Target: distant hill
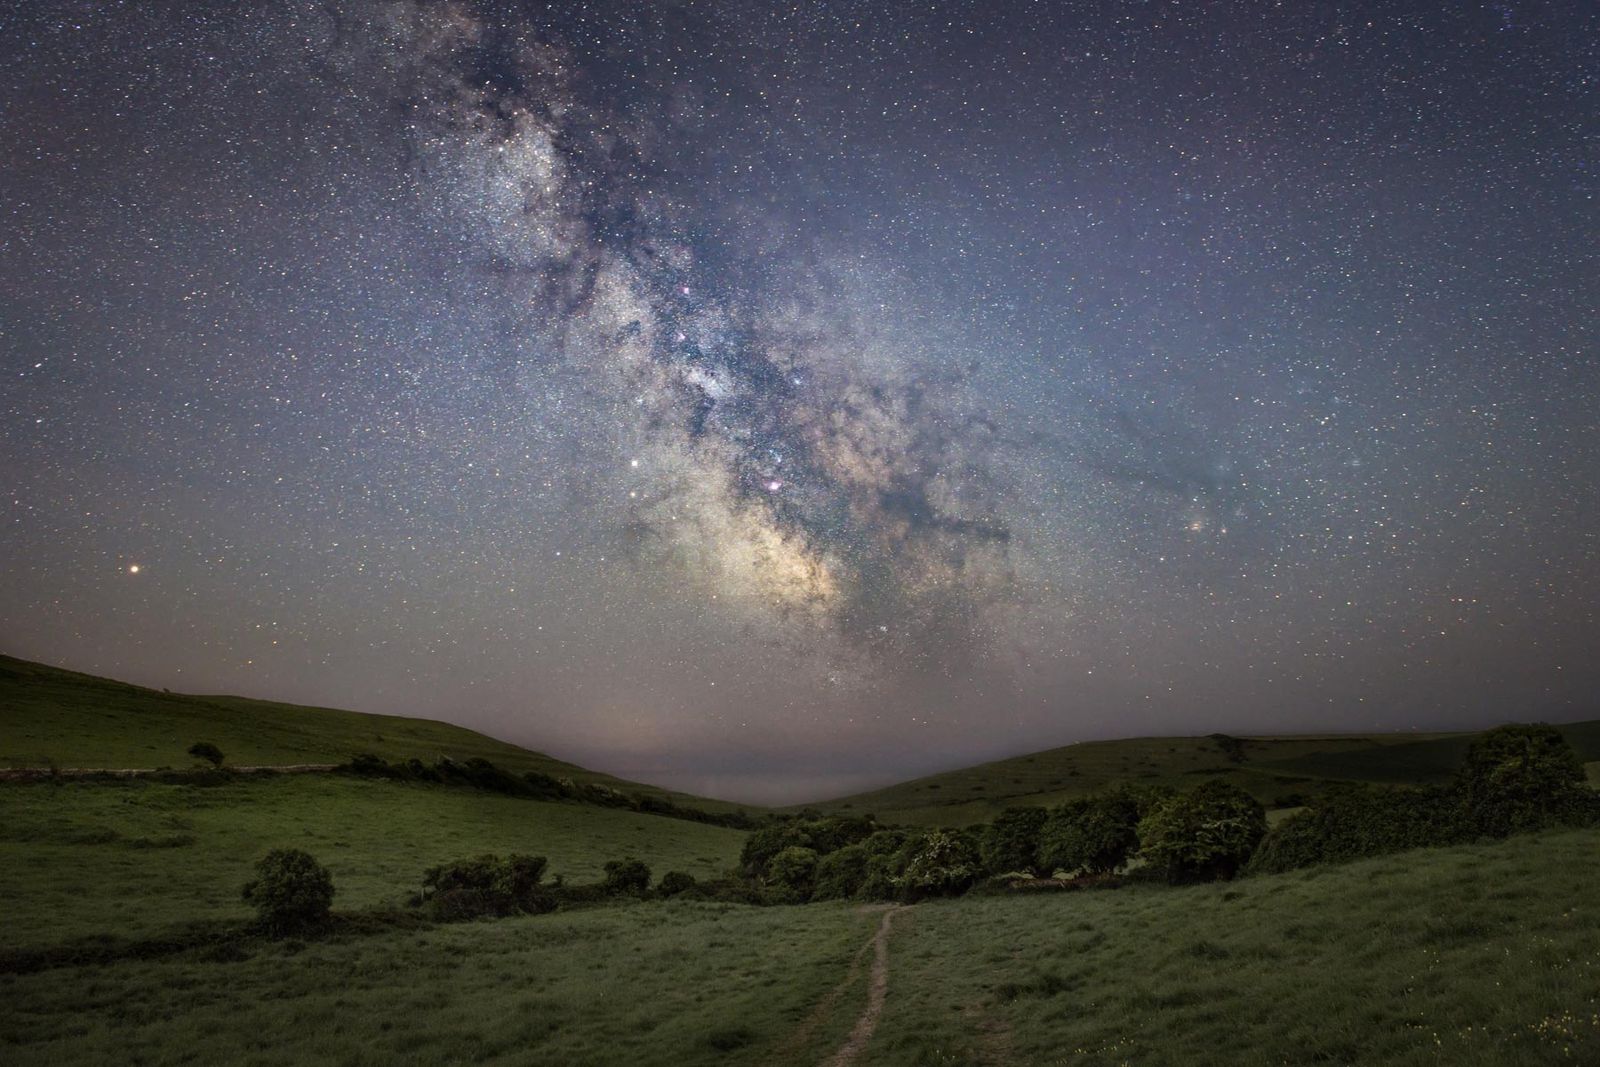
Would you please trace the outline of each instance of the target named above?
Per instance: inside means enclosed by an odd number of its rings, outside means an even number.
[[[968,825],[989,820],[1006,806],[1050,805],[1125,783],[1185,787],[1205,778],[1221,777],[1240,785],[1269,806],[1293,806],[1343,780],[1391,784],[1419,784],[1446,781],[1461,763],[1473,733],[1429,734],[1405,733],[1228,738],[1224,736],[1140,738],[1079,743],[921,778],[868,792],[806,806],[828,812],[872,813],[881,821],[919,825]],[[1600,781],[1600,719],[1563,725],[1561,729],[1587,763],[1591,781]]]
[[[184,695],[142,687],[0,655],[0,767],[126,768],[187,767],[195,762],[186,752],[195,741],[206,740],[220,746],[231,764],[241,766],[345,762],[358,753],[371,753],[391,761],[483,758],[514,772],[534,771],[631,792],[642,792],[713,811],[751,807],[678,793],[609,776],[457,726],[438,721],[287,704],[238,697]]]

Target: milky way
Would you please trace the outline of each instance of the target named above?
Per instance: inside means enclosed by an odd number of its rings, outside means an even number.
[[[5,18],[0,106],[0,289],[5,500],[0,642],[5,651],[151,683],[448,718],[619,773],[742,797],[801,797],[1034,747],[1129,733],[1410,728],[1593,712],[1600,401],[1595,315],[1592,16],[1576,4],[1304,7],[973,4],[414,4],[383,2],[226,6],[39,5]]]

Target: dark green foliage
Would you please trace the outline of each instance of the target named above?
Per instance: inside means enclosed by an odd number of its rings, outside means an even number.
[[[740,857],[740,871],[748,878],[765,879],[772,859],[785,849],[793,847],[811,848],[814,838],[805,823],[791,822],[768,827],[752,832],[744,843]]]
[[[740,870],[747,877],[761,880],[767,878],[770,864],[778,854],[789,848],[809,849],[820,856],[863,841],[874,834],[876,828],[871,816],[846,816],[842,817],[799,819],[759,828],[747,838],[740,859]]]
[[[1142,814],[1140,797],[1130,790],[1121,789],[1093,797],[1070,801],[1051,811],[1040,836],[1039,854],[1043,867],[1049,871],[1063,870],[1073,873],[1084,871],[1094,874],[1110,873],[1122,866],[1139,843],[1138,826]]]
[[[215,767],[220,767],[224,761],[225,755],[219,747],[211,742],[199,741],[190,746],[186,753],[195,758],[206,762]]]
[[[1413,848],[1436,846],[1463,841],[1474,836],[1462,817],[1463,811],[1457,795],[1443,789],[1407,789],[1351,785],[1314,799],[1307,810],[1291,815],[1268,833],[1249,863],[1251,873],[1279,872],[1320,863],[1339,862]]]
[[[859,844],[866,857],[864,874],[856,894],[865,899],[885,901],[899,899],[898,881],[906,865],[908,847],[922,836],[921,832],[913,834],[902,830],[880,830]]]
[[[696,888],[696,880],[689,874],[679,871],[667,871],[659,880],[657,886],[657,893],[663,897],[673,897],[690,891]]]
[[[883,856],[890,855],[900,850],[908,837],[908,831],[891,829],[876,831],[860,843],[869,856]]]
[[[424,873],[422,902],[433,917],[446,921],[505,916],[522,913],[535,914],[552,910],[555,905],[553,894],[541,882],[547,864],[544,856],[511,855],[503,859],[490,853],[476,858],[432,867]]]
[[[604,892],[607,896],[641,895],[648,890],[650,878],[650,868],[641,860],[631,857],[620,860],[607,861],[604,866],[604,877],[601,884]]]
[[[261,926],[276,937],[313,930],[326,923],[335,890],[330,874],[307,852],[297,849],[273,849],[256,863],[257,878],[243,887],[243,898],[256,906]]]
[[[878,829],[871,815],[833,817],[816,820],[807,825],[813,840],[810,846],[822,856],[844,847],[862,842]]]
[[[932,830],[909,838],[896,854],[899,870],[892,880],[896,899],[911,902],[934,896],[955,896],[964,892],[981,876],[982,868],[979,850],[973,835],[963,830]]]
[[[742,811],[712,812],[677,804],[667,798],[641,793],[627,793],[599,784],[577,782],[532,770],[517,776],[478,756],[462,762],[444,758],[429,766],[414,758],[392,764],[370,753],[361,753],[338,768],[342,773],[399,780],[448,784],[547,801],[569,801],[746,830],[767,824],[772,817],[759,818]]]
[[[1291,816],[1269,833],[1251,864],[1252,871],[1275,872],[1327,862],[1338,862],[1413,848],[1441,846],[1557,825],[1594,822],[1596,795],[1585,786],[1582,764],[1558,730],[1542,725],[1501,727],[1482,734],[1469,746],[1465,763],[1450,788],[1391,788],[1350,786],[1315,799],[1307,811]]]
[[[1016,807],[1007,809],[983,830],[981,841],[981,859],[985,872],[997,874],[1021,871],[1033,873],[1039,864],[1040,837],[1047,815],[1045,809],[1038,807]]]
[[[1260,803],[1239,787],[1214,779],[1188,792],[1160,800],[1137,825],[1141,854],[1172,883],[1232,877],[1248,860],[1266,831],[1265,811]]]
[[[1581,759],[1557,729],[1545,724],[1503,726],[1481,734],[1472,742],[1455,784],[1469,822],[1478,833],[1493,837],[1580,820],[1590,798]]]
[[[766,883],[781,891],[783,895],[797,903],[809,899],[814,883],[819,857],[815,849],[799,846],[791,846],[776,854],[768,865]]]
[[[864,844],[849,845],[829,853],[821,858],[817,865],[813,893],[813,900],[849,899],[857,895],[866,879],[870,856]]]

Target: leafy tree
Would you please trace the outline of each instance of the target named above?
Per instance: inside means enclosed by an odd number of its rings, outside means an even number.
[[[965,892],[981,874],[982,866],[978,846],[972,835],[964,830],[932,830],[907,840],[897,855],[901,869],[893,881],[899,900],[914,901],[933,896],[954,896]]]
[[[821,855],[826,855],[841,848],[863,841],[878,829],[871,815],[855,816],[835,816],[813,822],[806,826],[812,839],[811,847]]]
[[[767,883],[783,891],[798,902],[809,898],[814,883],[819,857],[814,849],[793,845],[774,856],[768,866]]]
[[[1220,780],[1211,780],[1190,791],[1158,802],[1138,824],[1137,832],[1142,854],[1163,870],[1170,882],[1230,878],[1246,863],[1266,831],[1265,812],[1261,804],[1242,789]]]
[[[269,852],[256,863],[257,878],[243,887],[242,896],[257,908],[261,925],[275,937],[313,929],[326,922],[335,890],[331,876],[309,853],[298,849],[276,849]]]
[[[1001,874],[1014,871],[1025,871],[1032,873],[1039,865],[1040,834],[1047,817],[1046,811],[1039,807],[1013,807],[1002,812],[984,829],[980,849],[983,868],[991,874]]]
[[[1571,820],[1586,809],[1590,799],[1582,762],[1560,731],[1548,724],[1507,725],[1483,733],[1473,740],[1455,783],[1468,823],[1479,833],[1497,837]]]
[[[868,862],[871,857],[864,844],[851,844],[820,857],[816,870],[813,894],[814,900],[847,899],[856,896],[866,881]]]
[[[605,862],[602,890],[607,896],[634,895],[643,894],[648,888],[650,877],[649,867],[643,862],[633,857]]]
[[[1039,850],[1042,864],[1049,870],[1086,871],[1093,873],[1108,873],[1122,866],[1139,843],[1138,828],[1142,812],[1140,797],[1130,790],[1120,789],[1093,797],[1070,801],[1051,811],[1041,833]]]
[[[221,749],[211,742],[199,741],[190,746],[186,753],[195,758],[209,763],[214,767],[220,767],[225,760],[225,756]]]
[[[858,896],[871,900],[893,900],[899,897],[898,880],[905,868],[911,844],[921,840],[922,834],[912,834],[902,830],[879,830],[858,845],[866,855],[865,873],[857,892]]]
[[[787,822],[752,832],[746,839],[740,854],[740,870],[745,876],[758,879],[765,878],[771,859],[789,847],[812,848],[816,841],[808,823]]]

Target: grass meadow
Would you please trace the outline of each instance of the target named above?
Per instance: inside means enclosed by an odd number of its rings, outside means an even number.
[[[240,886],[251,877],[253,860],[275,846],[307,848],[328,867],[334,876],[340,909],[400,904],[419,886],[422,872],[433,864],[486,852],[543,854],[550,859],[550,872],[578,882],[598,880],[604,861],[635,854],[658,874],[677,868],[703,879],[733,867],[745,835],[742,831],[614,809],[535,801],[470,789],[329,775],[251,776],[219,786],[173,785],[146,780],[7,783],[0,786],[0,881],[5,947],[34,946],[105,933],[143,938],[185,920],[247,920],[254,913],[240,898]]]
[[[194,957],[0,977],[0,1056],[9,1064],[261,1064],[332,1063],[378,1067],[408,1064],[753,1064],[816,1061],[841,1039],[853,1013],[808,1022],[816,1007],[841,980],[874,920],[848,905],[759,908],[669,901],[310,943],[262,943],[245,958],[220,963]]]
[[[919,905],[896,922],[893,992],[869,1063],[887,1065],[992,1063],[1102,1065],[1449,1065],[1600,1064],[1600,830],[1529,835],[1491,844],[1415,851],[1362,862],[1195,887],[1135,886],[1079,893],[968,899]]]
[[[932,901],[899,912],[889,942],[889,988],[881,1023],[857,1062],[863,1065],[1350,1065],[1483,1067],[1600,1063],[1600,831],[1555,832],[1199,887],[1144,886]],[[304,943],[256,943],[217,959],[200,950],[179,957],[0,976],[0,1045],[9,1064],[83,1063],[628,1064],[820,1063],[843,1039],[867,997],[861,948],[877,924],[877,914],[848,904],[763,908],[691,902],[653,902]]]

